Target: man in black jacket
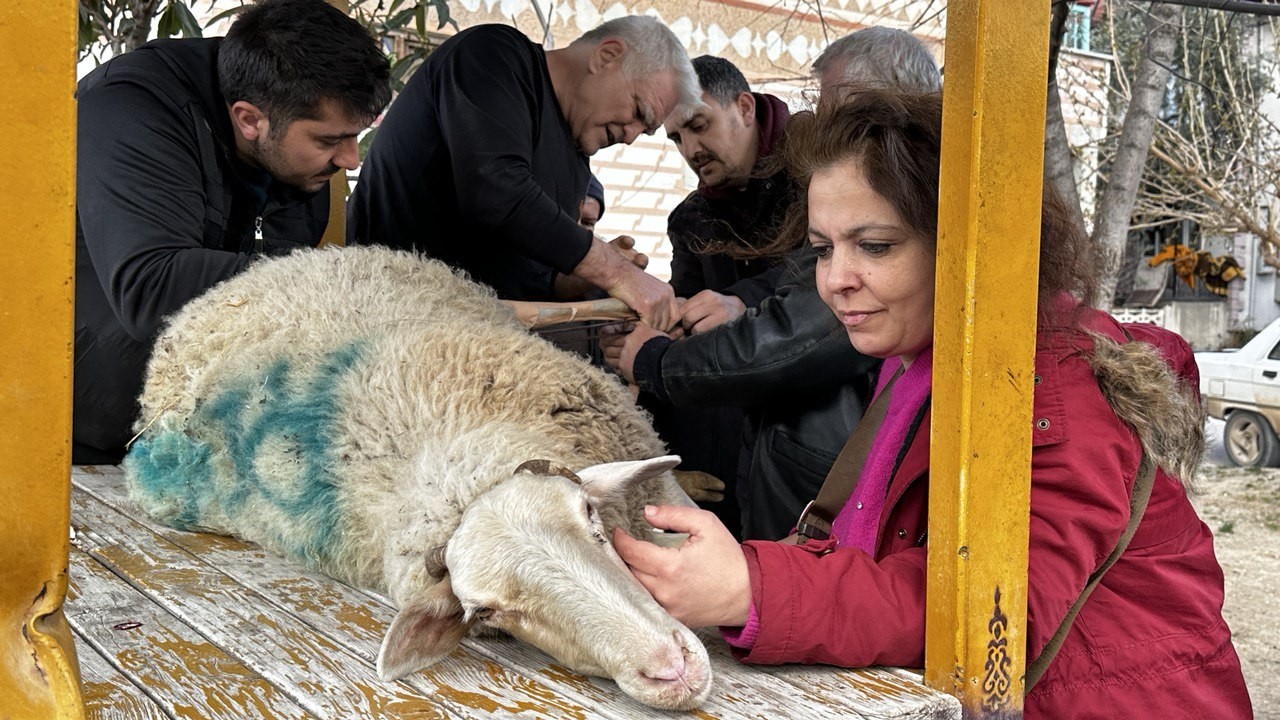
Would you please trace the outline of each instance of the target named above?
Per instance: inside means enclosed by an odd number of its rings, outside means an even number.
[[[697,82],[684,50],[670,30],[652,18],[630,16],[609,21],[561,49],[545,51],[512,27],[486,24],[463,31],[435,50],[398,96],[377,131],[349,205],[348,240],[354,244],[374,243],[423,251],[464,270],[495,289],[500,298],[519,300],[555,300],[556,274],[573,275],[625,301],[649,323],[665,330],[674,324],[678,310],[670,287],[633,265],[619,246],[611,247],[578,224],[579,208],[587,189],[587,157],[609,144],[633,142],[640,133],[651,133],[678,107],[698,104]]]
[[[705,55],[691,61],[703,91],[703,106],[687,117],[674,117],[665,122],[665,132],[699,179],[699,185],[669,214],[667,234],[672,245],[671,284],[677,296],[687,300],[681,305],[681,324],[686,333],[700,334],[737,317],[773,294],[779,271],[769,258],[736,258],[730,250],[748,250],[769,244],[775,237],[794,193],[794,184],[783,170],[766,171],[766,160],[782,137],[790,113],[784,101],[772,95],[752,92],[742,72],[727,59]],[[740,513],[734,488],[742,442],[745,415],[739,407],[674,406],[645,393],[640,402],[652,413],[655,427],[672,452],[682,457],[681,469],[707,472],[725,482],[727,491],[722,501],[701,505],[717,514],[731,531],[738,530]]]
[[[747,539],[778,539],[787,535],[807,502],[813,499],[870,398],[879,362],[852,349],[845,331],[818,294],[814,283],[816,259],[812,252],[802,248],[783,265],[775,294],[736,320],[704,333],[677,341],[641,326],[619,343],[617,337],[603,341],[606,361],[649,394],[680,407],[725,405],[748,406],[756,435],[738,469],[737,499],[741,508],[742,536]],[[897,88],[917,92],[936,92],[942,83],[935,62],[923,43],[904,31],[868,27],[836,41],[815,61],[814,70],[822,82],[824,102],[860,86]],[[760,250],[767,255],[803,243],[803,227],[798,235],[781,237]]]
[[[118,463],[129,439],[150,346],[165,317],[214,284],[243,270],[255,257],[318,244],[328,223],[328,181],[337,171],[357,166],[356,136],[382,111],[390,97],[388,59],[359,24],[322,0],[266,0],[240,14],[225,38],[155,41],[104,64],[82,80],[78,88],[76,318],[73,429],[73,463]]]

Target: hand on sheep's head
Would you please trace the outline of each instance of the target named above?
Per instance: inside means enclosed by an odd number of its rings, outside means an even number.
[[[713,626],[743,626],[747,621],[752,599],[747,564],[740,545],[714,514],[694,508],[670,506],[652,506],[645,509],[645,519],[657,528],[690,535],[681,547],[667,548],[636,540],[616,529],[613,537],[615,549],[637,579],[667,612],[690,628]]]

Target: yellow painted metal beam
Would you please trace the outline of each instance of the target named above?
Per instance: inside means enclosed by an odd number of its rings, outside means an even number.
[[[5,112],[0,113],[0,135],[22,147],[7,156],[0,206],[4,234],[0,247],[0,451],[0,717],[31,719],[83,717],[74,645],[62,609],[67,583],[70,471],[70,435],[73,322],[75,117],[74,101],[78,5],[75,0],[8,0],[0,5],[0,94],[5,98]]]
[[[330,203],[328,223],[319,245],[321,247],[332,245],[345,245],[345,224],[346,220],[345,205],[347,194],[347,171],[340,169],[329,182],[329,199]],[[348,14],[350,9],[348,0],[328,0],[329,4]]]
[[[345,245],[345,224],[346,218],[345,208],[347,185],[346,170],[339,170],[329,182],[329,210],[328,223],[319,245],[321,247],[336,245],[340,246]]]
[[[936,296],[932,429],[926,683],[959,696],[968,718],[1021,717],[1025,661],[1027,561],[1031,435],[1039,226],[1041,202],[1049,0],[951,0],[947,7],[943,141]]]

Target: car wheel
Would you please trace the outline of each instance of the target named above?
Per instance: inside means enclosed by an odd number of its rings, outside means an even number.
[[[1223,442],[1228,460],[1235,466],[1258,467],[1275,465],[1279,459],[1280,443],[1270,425],[1263,417],[1251,412],[1237,410],[1229,415],[1224,429]]]

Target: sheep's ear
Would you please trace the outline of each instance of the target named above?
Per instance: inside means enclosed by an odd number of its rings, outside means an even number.
[[[582,486],[593,503],[599,507],[624,503],[628,489],[637,483],[669,471],[678,465],[682,459],[678,456],[671,455],[646,460],[614,462],[596,465],[581,469],[578,474],[582,480]],[[660,498],[654,498],[654,504],[671,504]],[[671,485],[676,485],[672,479]]]
[[[378,676],[385,681],[393,681],[433,664],[454,650],[472,625],[463,621],[463,608],[452,591],[450,581],[446,578],[398,612],[383,641],[377,661]]]

